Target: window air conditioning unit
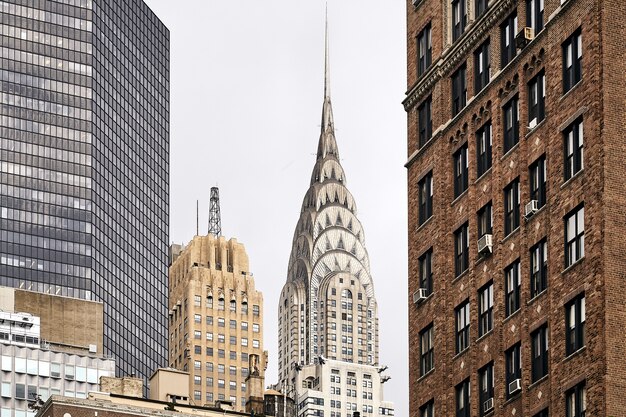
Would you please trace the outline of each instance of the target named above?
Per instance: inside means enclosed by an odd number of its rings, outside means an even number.
[[[492,236],[491,234],[484,234],[478,241],[478,250],[479,254],[491,254],[492,252],[493,241]]]
[[[493,404],[494,402],[493,397],[488,399],[483,403],[483,413],[487,413],[489,411],[493,409]]]
[[[418,290],[414,292],[413,297],[413,301],[416,305],[424,301],[428,296],[427,289],[423,288],[419,288]]]
[[[509,384],[509,394],[513,394],[521,390],[522,387],[521,386],[522,382],[520,378],[516,379]]]
[[[529,123],[528,128],[530,130],[534,129],[537,125],[537,118],[533,118]]]
[[[525,218],[527,219],[533,216],[538,210],[538,201],[536,200],[530,200],[525,206]]]
[[[530,27],[525,27],[516,35],[515,40],[517,49],[523,49],[528,43],[534,39],[534,29]]]

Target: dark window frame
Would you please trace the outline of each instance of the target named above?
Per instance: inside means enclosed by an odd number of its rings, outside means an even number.
[[[420,339],[420,376],[423,376],[434,369],[434,328],[432,323],[431,323],[419,333]]]
[[[418,77],[423,75],[426,71],[432,64],[432,27],[430,21],[422,30],[417,37],[417,50],[418,66],[417,64]]]
[[[520,294],[521,290],[520,261],[518,259],[505,268],[504,272],[505,278],[505,313],[507,318],[519,310],[521,306]]]
[[[433,249],[432,247],[423,254],[418,258],[419,274],[419,278],[420,288],[426,289],[427,295],[431,294],[433,290],[432,262]]]
[[[490,201],[481,208],[477,213],[477,229],[478,239],[482,238],[485,234],[493,234],[493,217],[492,202]]]
[[[526,0],[526,26],[533,28],[535,37],[543,28],[544,26],[543,16],[544,12],[544,0]]]
[[[420,417],[433,417],[435,416],[434,411],[434,398],[423,404],[420,408]]]
[[[474,95],[478,94],[490,81],[490,40],[488,37],[474,52]]]
[[[503,138],[504,136],[503,145],[503,153],[505,154],[508,152],[519,143],[519,99],[517,95],[503,105]]]
[[[544,238],[536,244],[530,249],[530,297],[532,299],[547,289],[548,285],[548,252],[547,239]]]
[[[452,117],[456,116],[467,104],[467,63],[463,63],[451,76],[452,92]]]
[[[569,267],[583,258],[585,253],[584,249],[585,239],[584,214],[584,205],[580,205],[565,216],[564,221],[565,247],[565,268]]]
[[[504,190],[504,233],[505,237],[509,235],[519,228],[520,224],[520,188],[519,177],[518,177],[506,186]]]
[[[549,337],[547,325],[543,325],[531,333],[531,377],[533,383],[548,375],[549,351]]]
[[[493,142],[492,127],[491,120],[479,128],[476,132],[476,142],[477,164],[477,178],[479,178],[487,172],[492,167],[492,152]]]
[[[584,130],[582,117],[579,117],[563,131],[564,149],[564,181],[567,181],[584,169]]]
[[[474,5],[474,10],[475,20],[476,20],[485,13],[489,6],[488,4],[488,0],[475,0]]]
[[[580,27],[569,37],[562,43],[562,53],[563,57],[562,61],[563,69],[563,95],[569,91],[582,80],[583,73],[582,62],[582,33]]]
[[[469,167],[468,148],[468,144],[464,143],[453,155],[454,171],[454,198],[457,198],[467,190],[469,186]]]
[[[534,119],[534,125],[533,127],[542,122],[545,118],[545,93],[546,95],[545,71],[542,70],[528,82],[528,125],[530,129]]]
[[[565,305],[565,327],[566,333],[565,337],[566,345],[566,357],[583,348],[586,344],[586,306],[585,295],[583,292]]]
[[[505,351],[506,377],[506,398],[509,399],[520,394],[519,390],[517,393],[511,394],[509,387],[511,383],[517,379],[522,379],[522,369],[520,361],[521,359],[521,343],[518,342]]]
[[[517,53],[515,38],[517,30],[517,14],[515,11],[505,19],[500,26],[501,48],[501,68],[505,68],[507,64],[513,60]]]
[[[456,353],[458,354],[468,349],[470,345],[470,304],[468,299],[455,308],[455,327]]]
[[[432,137],[432,96],[429,96],[422,102],[418,108],[418,144],[419,148],[423,147]]]
[[[539,209],[545,205],[547,201],[546,184],[547,186],[547,167],[545,155],[542,155],[529,166],[529,172],[530,200],[537,200],[537,208]]]
[[[469,238],[468,234],[469,232],[468,223],[466,222],[454,232],[455,260],[455,276],[457,277],[464,273],[469,267]]]
[[[566,417],[585,417],[586,413],[586,381],[583,381],[578,384],[565,392],[565,399]]]
[[[489,399],[495,400],[494,395],[494,387],[495,383],[494,378],[494,362],[491,362],[479,369],[478,373],[479,395],[479,416],[481,417],[489,414],[484,411],[484,403]]]
[[[431,170],[418,183],[418,208],[419,212],[418,217],[419,225],[424,224],[433,214],[433,175]]]
[[[467,24],[467,19],[466,0],[452,0],[451,4],[452,16],[452,43],[459,39],[464,32]]]
[[[493,281],[491,281],[479,289],[478,294],[478,302],[479,306],[478,315],[478,336],[481,337],[489,332],[493,329],[493,307],[494,303],[493,292]]]
[[[458,384],[455,388],[456,417],[471,417],[471,392],[470,380],[469,378]]]

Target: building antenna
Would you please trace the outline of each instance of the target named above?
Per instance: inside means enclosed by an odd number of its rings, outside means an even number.
[[[196,236],[200,235],[199,234],[199,200],[197,200],[196,211]]]
[[[219,237],[221,234],[221,219],[219,197],[219,191],[218,187],[211,187],[210,192],[209,220],[208,229],[208,233],[213,235],[215,237]]]

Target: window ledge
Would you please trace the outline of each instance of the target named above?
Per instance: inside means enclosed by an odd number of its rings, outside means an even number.
[[[570,360],[575,357],[579,356],[586,351],[586,345],[573,352],[567,356],[562,360],[562,362],[566,362]]]
[[[478,183],[480,181],[489,174],[491,173],[492,169],[492,167],[489,167],[485,172],[474,181],[474,184]]]
[[[418,232],[422,229],[426,227],[431,221],[431,220],[434,216],[431,214],[432,215],[416,228],[416,232]]]
[[[425,379],[429,376],[435,372],[435,368],[434,365],[432,369],[431,369],[423,375],[419,377],[416,381],[418,383]]]
[[[547,294],[547,288],[546,288],[529,300],[528,300],[526,304],[529,305],[533,303],[540,298],[545,294]]]
[[[520,143],[519,139],[518,137],[518,142],[514,145],[500,158],[500,161],[502,161],[508,157],[511,153],[518,148]],[[519,126],[518,127],[519,129]]]
[[[584,168],[582,168],[578,171],[571,177],[563,183],[560,187],[560,189],[562,189],[569,185],[573,181],[584,173]]]
[[[566,268],[561,272],[561,275],[563,275],[567,273],[572,269],[583,262],[585,258],[585,256],[582,256],[582,257],[578,259],[573,263]]]
[[[521,395],[523,390],[520,390],[520,391],[514,394],[503,403],[503,406],[507,406],[508,404],[512,403],[521,398]],[[507,385],[508,387],[508,384]]]
[[[476,338],[476,343],[480,342],[487,338],[487,337],[493,333],[493,328],[481,336],[477,339]]]
[[[528,390],[529,390],[539,385],[543,382],[549,378],[549,373],[532,383],[528,386]]]
[[[502,321],[502,324],[504,324],[511,320],[513,318],[520,313],[521,309],[522,308],[518,308],[515,312],[512,313]]]
[[[452,206],[456,204],[455,203],[461,199],[468,193],[469,187],[468,187],[452,201],[450,205]]]
[[[430,291],[432,292],[422,301],[418,303],[414,303],[416,306],[418,308],[425,304],[432,298],[435,293],[434,291]]]
[[[452,359],[453,361],[464,355],[465,353],[469,351],[470,347],[469,344],[465,349],[455,355]]]
[[[520,230],[520,226],[518,226],[506,236],[502,239],[501,238],[500,244],[503,244],[508,240]]]
[[[583,78],[581,74],[581,79],[577,81],[577,83],[572,86],[569,90],[560,97],[559,102],[561,102],[567,98],[572,92],[576,90],[578,86],[582,84]]]
[[[524,216],[525,222],[525,223],[529,223],[530,222],[543,211],[546,206],[548,205],[546,201],[532,216],[528,217]]]
[[[458,281],[462,279],[465,275],[469,274],[469,268],[467,268],[460,274],[453,279],[451,283],[454,284]]]
[[[546,119],[546,115],[544,113],[544,118],[532,128],[532,129],[527,126],[529,130],[528,131],[525,135],[526,140],[527,139],[545,123]]]

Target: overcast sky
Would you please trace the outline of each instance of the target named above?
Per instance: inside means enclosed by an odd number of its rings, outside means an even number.
[[[236,238],[245,245],[258,289],[263,292],[265,305],[264,344],[270,355],[265,384],[277,382],[277,307],[279,295],[285,281],[292,240],[304,194],[308,188],[319,136],[323,93],[324,1],[284,0],[244,1],[233,0],[145,0],[171,31],[171,113],[170,240],[177,243],[187,243],[196,232],[196,200],[200,200],[200,234],[207,233],[209,188],[218,184],[220,189],[223,236]],[[401,105],[406,85],[405,30],[405,3],[400,1],[328,1],[332,97],[338,146],[349,189],[355,197],[364,231],[379,308],[381,363],[389,365],[390,381],[385,384],[385,399],[395,402],[397,416],[408,416],[408,380],[406,240],[406,115]]]

